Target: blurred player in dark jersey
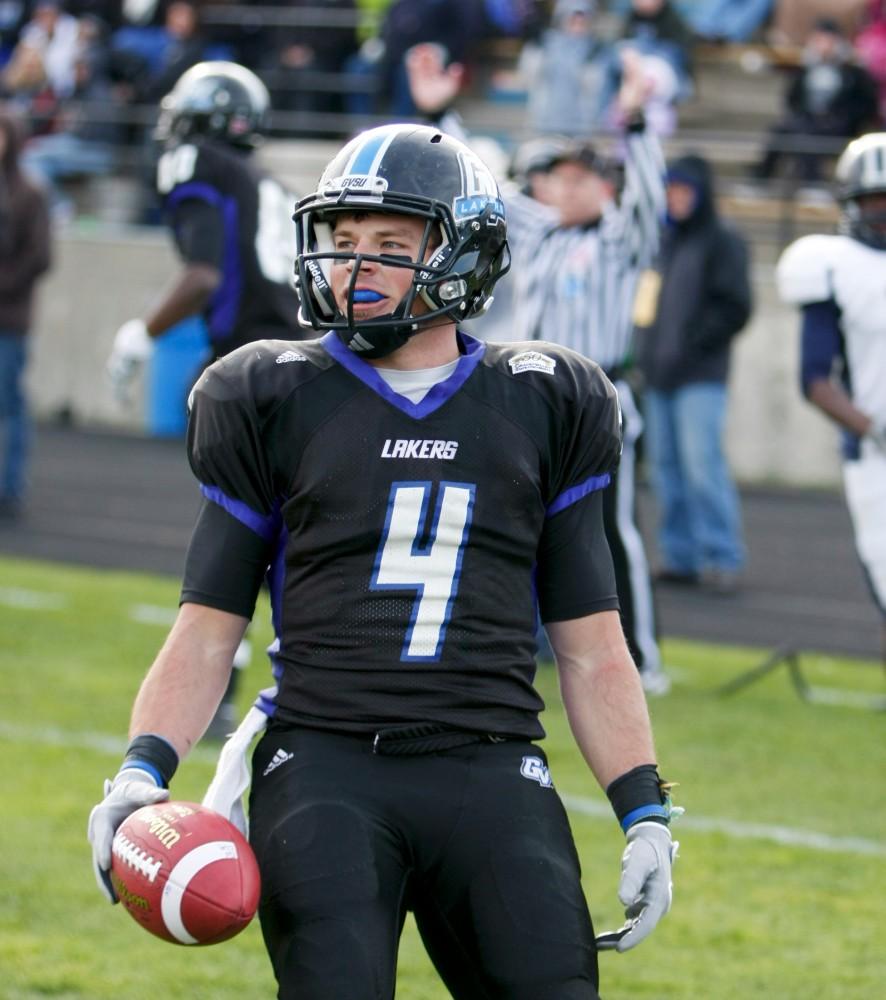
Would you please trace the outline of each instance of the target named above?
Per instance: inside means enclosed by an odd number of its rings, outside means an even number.
[[[107,367],[115,386],[123,392],[141,364],[151,356],[154,341],[186,317],[204,316],[214,359],[246,343],[265,338],[297,338],[305,335],[297,320],[298,304],[291,280],[295,251],[291,220],[294,197],[256,165],[250,157],[267,127],[269,96],[264,84],[250,71],[232,62],[202,62],[186,72],[162,102],[156,137],[164,144],[157,168],[156,186],[183,266],[172,283],[146,316],[126,322],[116,334]]]
[[[157,136],[164,148],[157,165],[156,187],[183,266],[147,317],[128,320],[117,332],[107,367],[118,395],[125,397],[132,378],[153,352],[154,341],[188,316],[203,315],[209,337],[210,359],[217,358],[248,342],[269,338],[298,339],[307,333],[298,323],[298,302],[292,283],[295,247],[291,215],[296,198],[254,163],[250,154],[259,145],[266,127],[270,104],[266,87],[251,71],[231,62],[204,62],[185,72],[162,102]],[[207,735],[222,738],[236,726],[234,702],[237,672]],[[237,667],[246,667],[251,653],[246,639],[235,657]]]
[[[672,853],[668,788],[659,778],[644,693],[620,625],[612,561],[603,528],[602,493],[619,460],[622,426],[616,391],[598,366],[571,350],[543,341],[485,345],[457,327],[485,309],[508,257],[502,201],[492,174],[468,147],[428,126],[389,125],[360,134],[343,148],[296,210],[299,291],[303,316],[323,337],[302,343],[269,341],[236,351],[210,366],[194,388],[188,455],[205,497],[187,556],[180,614],[135,700],[125,763],[89,821],[98,884],[106,890],[114,827],[143,802],[163,799],[179,760],[199,738],[225,690],[232,654],[253,612],[259,584],[269,567],[276,634],[277,688],[263,695],[223,752],[207,803],[235,817],[250,738],[266,729],[251,758],[250,836],[262,870],[262,931],[283,999],[386,1000],[394,995],[398,938],[410,908],[445,986],[456,1000],[598,1000],[597,943],[581,884],[578,856],[543,748],[542,702],[534,687],[536,608],[540,608],[556,656],[564,703],[577,744],[610,799],[627,838],[619,893],[629,922],[604,942],[624,951],[645,938],[670,906]]]

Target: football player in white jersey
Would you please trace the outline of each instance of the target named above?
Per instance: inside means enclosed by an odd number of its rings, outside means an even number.
[[[851,142],[839,159],[835,172],[842,211],[839,235],[808,235],[796,241],[783,253],[777,267],[777,283],[781,299],[802,309],[801,379],[805,396],[844,430],[844,485],[857,548],[875,599],[884,617],[883,653],[886,664],[886,317],[886,132],[868,134]]]

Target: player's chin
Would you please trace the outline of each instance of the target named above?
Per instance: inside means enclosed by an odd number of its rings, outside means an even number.
[[[387,315],[393,310],[388,299],[386,298],[370,304],[359,304],[355,303],[353,307],[353,315],[356,322],[364,321]]]

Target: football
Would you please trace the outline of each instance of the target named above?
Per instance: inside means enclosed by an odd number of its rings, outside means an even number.
[[[247,840],[225,817],[197,803],[173,801],[143,807],[130,815],[118,828],[112,844],[111,880],[122,905],[143,928],[166,941],[187,945],[209,945],[229,939],[244,929],[257,911],[260,891],[260,875],[254,854]]]

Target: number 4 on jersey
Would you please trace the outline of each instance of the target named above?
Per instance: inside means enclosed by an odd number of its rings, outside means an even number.
[[[389,497],[387,517],[370,586],[374,590],[413,590],[417,592],[401,658],[407,661],[438,661],[460,579],[462,559],[469,532],[475,496],[475,485],[459,483],[440,483],[433,519],[426,532],[425,526],[432,488],[431,483],[393,483]]]

